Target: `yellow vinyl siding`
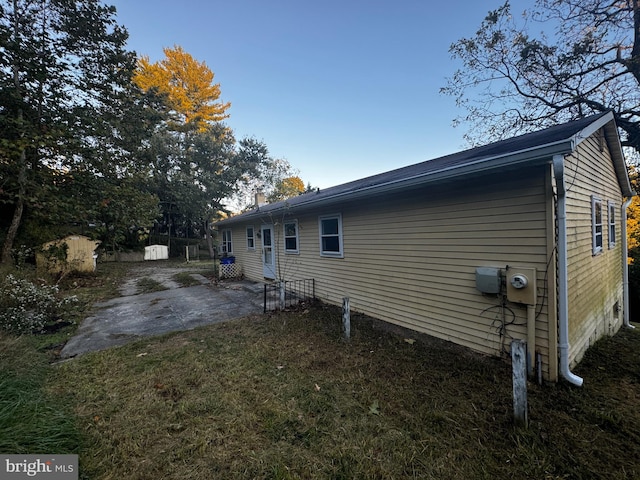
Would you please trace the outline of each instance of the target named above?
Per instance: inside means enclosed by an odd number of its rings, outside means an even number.
[[[622,195],[606,143],[599,142],[597,133],[581,143],[575,153],[566,159],[566,166],[568,190],[567,196],[568,288],[570,361],[572,365],[578,362],[588,347],[600,337],[615,333],[621,325],[622,313],[614,315],[614,305],[617,301],[622,308],[622,262],[620,216],[620,207],[622,203]],[[602,202],[603,238],[602,252],[596,255],[592,254],[592,195],[597,196]],[[608,201],[614,202],[616,213],[616,246],[609,250]],[[604,144],[604,151],[600,151],[600,144]]]
[[[508,322],[507,335],[501,339],[498,328],[501,316],[500,299],[495,296],[484,296],[475,289],[475,268],[482,266],[505,266],[536,267],[539,297],[536,347],[543,357],[545,376],[548,376],[549,346],[547,320],[547,300],[540,306],[547,291],[544,286],[549,250],[547,243],[548,206],[544,196],[549,172],[546,166],[482,177],[477,176],[470,180],[408,191],[301,213],[287,212],[286,219],[297,219],[299,227],[299,255],[285,255],[281,245],[279,251],[284,279],[316,278],[316,294],[325,302],[340,304],[343,297],[348,296],[353,309],[383,320],[461,344],[483,353],[498,354],[515,338],[526,339],[526,310],[524,306],[509,303],[505,315]],[[342,214],[344,258],[320,257],[319,244],[318,215]],[[238,260],[244,262],[244,274],[255,280],[262,280],[260,242],[256,239],[256,252],[237,253]],[[236,232],[243,232],[246,225],[238,225],[234,230],[234,242],[238,238]],[[282,223],[282,216],[264,221]]]

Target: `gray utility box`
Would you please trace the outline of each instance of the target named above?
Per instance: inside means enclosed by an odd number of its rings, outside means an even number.
[[[501,292],[502,282],[501,269],[494,267],[478,267],[476,270],[476,289],[483,293],[490,294],[497,294]]]

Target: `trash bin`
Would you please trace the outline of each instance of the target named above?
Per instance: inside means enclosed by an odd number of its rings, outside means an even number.
[[[235,263],[235,257],[233,256],[230,256],[226,257],[222,257],[220,260],[221,264],[226,265]]]

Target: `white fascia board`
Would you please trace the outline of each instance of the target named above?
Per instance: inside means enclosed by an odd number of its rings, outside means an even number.
[[[601,128],[605,126],[614,120],[613,112],[608,112],[608,113],[599,118],[588,125],[580,131],[573,136],[572,140],[574,143],[574,149],[584,140],[588,138],[596,132]]]
[[[636,195],[636,193],[631,186],[626,163],[622,149],[615,119],[613,112],[609,112],[590,124],[574,136],[574,149],[583,141],[595,133],[601,128],[604,128],[605,136],[612,158],[617,177],[623,194],[626,198]]]
[[[564,140],[543,146],[495,157],[485,158],[459,166],[445,168],[441,170],[413,176],[367,187],[354,191],[349,191],[315,200],[314,199],[289,207],[285,206],[270,211],[275,213],[290,208],[297,210],[314,206],[329,205],[346,199],[350,200],[405,189],[409,187],[424,185],[463,176],[475,174],[525,163],[533,165],[538,164],[549,163],[554,154],[566,154],[571,152],[572,142]]]
[[[424,185],[463,176],[481,173],[496,170],[498,175],[502,167],[510,167],[525,163],[530,165],[550,163],[554,155],[564,155],[572,152],[575,146],[574,138],[563,140],[519,151],[492,157],[485,157],[459,166],[447,167],[440,170],[427,172],[409,177],[395,180],[362,188],[358,190],[342,192],[328,197],[313,199],[292,206],[285,204],[281,207],[263,211],[257,210],[247,215],[235,217],[239,222],[272,214],[277,214],[287,210],[299,212],[308,208],[338,203],[347,200],[354,200],[364,197],[406,189],[410,187]],[[218,222],[222,225],[234,222],[234,217]]]
[[[624,156],[617,129],[617,125],[613,121],[605,125],[605,137],[611,153],[614,166],[622,192],[625,197],[631,197],[636,195],[636,194],[631,185],[627,165]]]

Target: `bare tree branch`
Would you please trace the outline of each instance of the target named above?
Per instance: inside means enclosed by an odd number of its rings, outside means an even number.
[[[456,119],[453,124],[468,124],[473,133],[466,136],[475,144],[545,126],[552,122],[567,120],[594,113],[610,110],[614,111],[624,144],[640,152],[640,131],[637,125],[640,118],[640,12],[637,0],[537,0],[535,6],[520,17],[513,16],[509,2],[488,13],[474,37],[464,38],[451,45],[450,52],[453,57],[462,60],[464,66],[453,74],[441,92],[455,97],[457,105],[467,110],[467,114]],[[543,33],[532,32],[542,26]]]

